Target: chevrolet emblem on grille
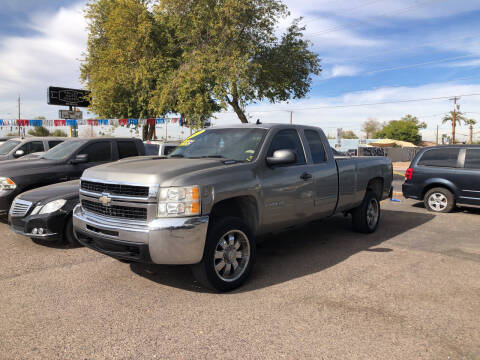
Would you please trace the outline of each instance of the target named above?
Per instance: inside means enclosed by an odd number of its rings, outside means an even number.
[[[110,199],[110,194],[106,193],[103,193],[101,197],[98,199],[101,204],[105,206],[110,206],[112,201],[111,197]]]

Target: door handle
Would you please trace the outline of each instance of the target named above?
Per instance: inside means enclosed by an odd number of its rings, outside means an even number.
[[[312,177],[313,176],[309,173],[306,172],[304,173],[300,176],[301,179],[306,181],[307,180],[311,179]]]

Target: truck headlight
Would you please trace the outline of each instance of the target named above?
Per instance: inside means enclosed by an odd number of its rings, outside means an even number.
[[[15,185],[14,181],[9,178],[5,177],[0,177],[0,191],[3,190],[14,190],[16,187],[16,183]]]
[[[199,186],[190,186],[186,187],[179,187],[159,188],[158,199],[158,216],[160,217],[191,216],[200,214],[200,193]]]
[[[35,207],[31,214],[32,215],[34,215],[38,213],[41,214],[47,214],[52,213],[62,208],[65,204],[67,200],[63,199],[60,199],[52,201],[44,205],[39,205]]]

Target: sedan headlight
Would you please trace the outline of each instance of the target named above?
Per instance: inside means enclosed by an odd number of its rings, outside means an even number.
[[[160,188],[158,195],[158,217],[165,217],[188,216],[199,215],[201,210],[200,201],[200,193],[199,186],[190,186],[186,187],[178,187]]]
[[[38,213],[41,214],[47,214],[52,213],[62,208],[65,204],[67,200],[63,199],[60,199],[52,201],[44,205],[39,205],[35,207],[31,214],[32,215],[34,215]]]
[[[15,185],[14,181],[9,178],[5,177],[0,177],[0,191],[3,190],[14,190],[16,187],[16,183]]]

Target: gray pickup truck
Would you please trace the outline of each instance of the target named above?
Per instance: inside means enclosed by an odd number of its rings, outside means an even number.
[[[279,232],[283,229],[327,217],[337,213],[351,213],[354,229],[367,234],[376,230],[380,216],[380,201],[391,195],[392,165],[387,157],[334,157],[322,130],[316,127],[278,124],[259,124],[211,128],[192,135],[167,157],[163,156],[138,157],[87,169],[81,178],[80,203],[74,210],[74,233],[78,240],[87,247],[121,260],[162,264],[191,264],[194,274],[203,285],[222,291],[228,291],[241,285],[250,274],[255,258],[255,237],[262,234]]]

